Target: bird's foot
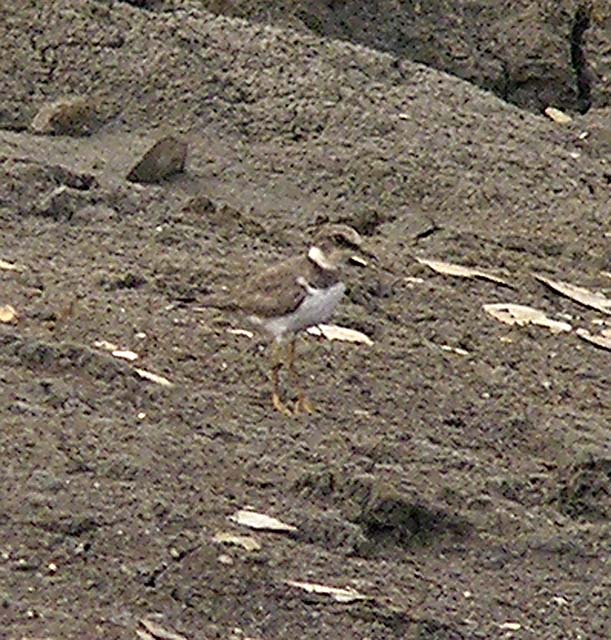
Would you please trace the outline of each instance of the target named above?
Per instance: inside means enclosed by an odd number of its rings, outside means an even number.
[[[314,408],[312,404],[309,400],[304,394],[300,394],[297,401],[295,405],[295,415],[299,415],[303,414],[310,415],[314,413]]]
[[[287,416],[291,416],[292,414],[291,410],[283,403],[278,394],[274,392],[272,395],[272,403],[275,409],[282,414]]]

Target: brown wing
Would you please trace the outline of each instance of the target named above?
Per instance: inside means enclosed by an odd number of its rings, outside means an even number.
[[[264,318],[274,316],[285,315],[294,311],[301,304],[306,294],[305,288],[296,281],[301,274],[307,278],[309,270],[309,260],[302,256],[290,259],[268,268],[250,279],[236,292],[236,299],[237,305],[243,312]]]

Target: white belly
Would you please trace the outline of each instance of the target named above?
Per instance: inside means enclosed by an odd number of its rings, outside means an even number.
[[[328,322],[345,292],[345,285],[340,282],[327,289],[314,289],[310,288],[302,304],[293,312],[284,316],[264,320],[252,318],[277,340],[281,340],[286,333],[294,333],[315,325]]]

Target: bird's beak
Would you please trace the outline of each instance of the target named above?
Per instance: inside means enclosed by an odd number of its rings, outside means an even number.
[[[374,263],[374,268],[379,262],[379,260],[375,254],[364,247],[360,246],[357,250],[359,252],[350,256],[349,261],[354,264],[365,267],[373,266],[368,262],[370,261]]]
[[[364,267],[373,268],[377,273],[384,272],[395,277],[397,275],[394,269],[388,265],[387,265],[385,261],[380,259],[376,254],[364,247],[360,246],[358,249],[358,253],[353,254],[349,259],[349,262]]]
[[[375,263],[378,264],[379,260],[376,254],[364,247],[360,247],[360,253],[367,257]]]

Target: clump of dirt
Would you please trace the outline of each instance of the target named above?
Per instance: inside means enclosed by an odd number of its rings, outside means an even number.
[[[558,498],[560,509],[571,517],[588,520],[608,521],[611,516],[611,460],[592,458],[584,462],[576,462],[566,471],[566,480],[561,486]]]
[[[466,520],[449,514],[445,509],[422,504],[420,496],[409,497],[391,488],[379,488],[373,491],[369,490],[370,495],[362,506],[355,520],[364,530],[366,536],[375,547],[384,547],[393,544],[406,548],[422,545],[433,540],[439,540],[446,536],[459,539],[467,535],[470,527]]]
[[[361,557],[374,557],[390,553],[392,547],[411,550],[422,546],[462,540],[473,531],[469,521],[452,512],[446,505],[426,503],[420,493],[413,494],[379,482],[374,474],[362,474],[354,476],[346,476],[324,467],[308,472],[296,480],[293,487],[300,495],[323,500],[327,505],[326,515],[315,527],[316,532],[324,531],[324,541],[333,548],[344,548],[345,552],[355,554]],[[306,540],[322,542],[321,537],[306,527]]]

